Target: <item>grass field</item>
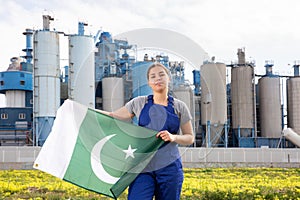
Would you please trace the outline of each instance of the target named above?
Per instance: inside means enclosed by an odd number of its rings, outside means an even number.
[[[185,168],[185,178],[182,191],[181,200],[187,200],[189,199],[194,200],[201,199],[208,200],[239,199],[243,200],[262,199],[279,199],[292,200],[296,199],[300,200],[300,169],[264,168],[207,168],[195,169]],[[0,199],[19,199],[32,199],[36,200],[47,199],[90,199],[110,199],[95,193],[87,191],[78,187],[47,174],[36,170],[0,170]],[[126,190],[119,199],[126,199]]]

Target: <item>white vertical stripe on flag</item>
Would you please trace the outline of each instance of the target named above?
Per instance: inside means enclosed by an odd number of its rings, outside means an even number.
[[[85,117],[88,108],[82,105],[70,100],[66,100],[62,106],[58,109],[57,113],[56,118],[53,125],[52,130],[45,142],[33,166],[34,168],[39,170],[44,171],[57,177],[62,179],[68,167],[70,160],[71,159],[77,138],[80,126]],[[67,140],[68,145],[65,145]],[[52,151],[47,151],[49,149]]]

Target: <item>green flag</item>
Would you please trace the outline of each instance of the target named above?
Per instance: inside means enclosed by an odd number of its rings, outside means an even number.
[[[148,164],[158,148],[164,143],[161,139],[156,138],[156,131],[151,130],[118,120],[89,108],[70,100],[66,100],[63,105],[59,108],[52,130],[42,148],[35,162],[33,167],[84,188],[116,199],[144,168]]]

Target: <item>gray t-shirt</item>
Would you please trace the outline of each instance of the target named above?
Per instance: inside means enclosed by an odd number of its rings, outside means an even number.
[[[125,106],[130,113],[135,115],[137,118],[138,119],[143,108],[147,101],[148,96],[139,96],[135,98],[134,98],[125,104]],[[175,112],[178,116],[180,120],[180,125],[184,124],[190,120],[192,120],[192,117],[188,108],[184,102],[175,98],[174,99],[174,108]]]

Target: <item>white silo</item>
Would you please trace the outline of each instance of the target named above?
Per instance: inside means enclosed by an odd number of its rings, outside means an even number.
[[[280,88],[280,78],[277,76],[266,76],[261,78],[260,78],[258,83],[259,89],[259,95],[260,121],[261,135],[262,137],[273,138],[280,138],[282,129],[281,111]]]
[[[95,108],[95,72],[94,45],[94,41],[92,36],[78,35],[70,35],[69,38],[69,69],[68,90],[68,94],[69,98],[73,100],[89,107]]]
[[[245,56],[243,51],[240,48],[238,52],[239,57],[239,61],[238,65],[231,68],[231,96],[232,118],[232,126],[233,130],[237,135],[238,131],[242,137],[248,137],[252,135],[252,133],[256,131],[256,125],[255,119],[256,113],[254,81],[254,67],[245,63]]]
[[[193,119],[192,124],[195,131],[195,106],[194,101],[195,103],[194,94],[192,88],[187,84],[182,84],[180,85],[176,85],[176,87],[173,87],[172,95],[173,97],[178,99],[184,102],[187,106],[190,111],[191,114]]]
[[[192,88],[188,85],[178,85],[175,87],[173,87],[173,96],[178,99],[182,101],[186,104],[189,109],[191,113],[194,113],[194,94]]]
[[[36,145],[43,145],[51,130],[56,114],[56,112],[60,105],[60,68],[59,61],[60,63],[59,44],[59,36],[57,32],[49,31],[46,21],[53,20],[50,16],[43,16],[44,24],[44,30],[39,30],[34,33],[34,71],[33,69],[34,77],[34,124],[36,140]]]
[[[297,77],[292,77],[287,80],[287,109],[288,123],[288,127],[293,129],[297,134],[300,134],[300,76],[295,76]]]
[[[211,125],[210,134],[210,142],[208,137],[206,139],[207,145],[213,145],[218,143],[223,131],[224,125],[227,120],[227,110],[226,87],[226,65],[222,63],[209,63],[201,66],[200,75],[201,73],[201,86],[202,90],[201,97],[201,124],[207,126],[209,121]]]
[[[110,111],[114,111],[118,109],[124,105],[124,89],[123,78],[119,77],[106,77],[102,79],[102,86],[103,106],[103,110]]]

